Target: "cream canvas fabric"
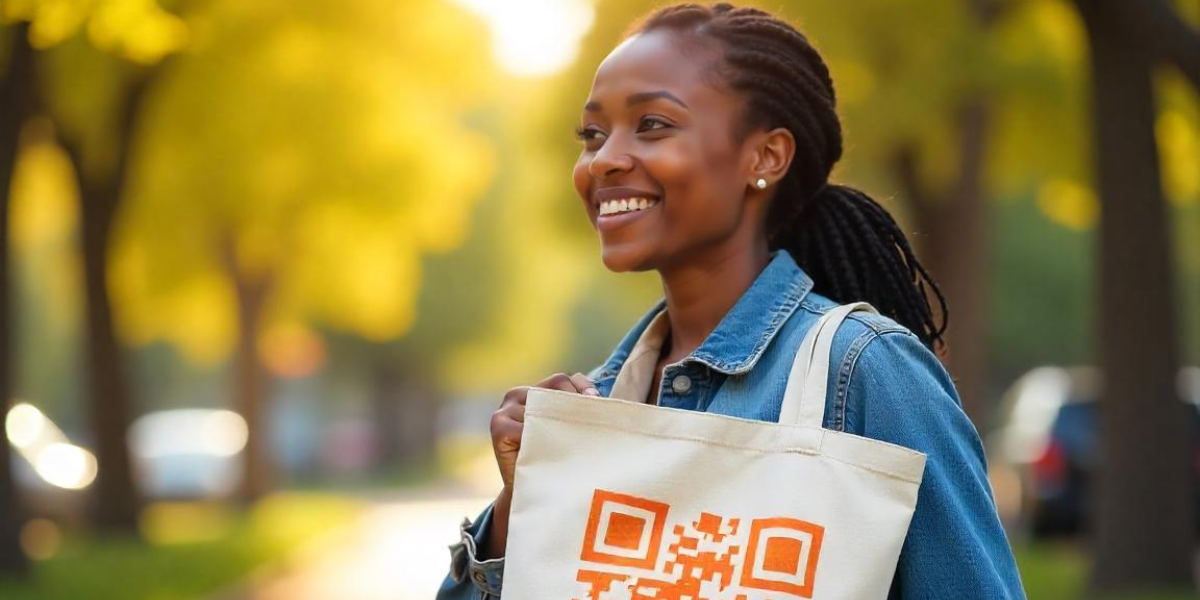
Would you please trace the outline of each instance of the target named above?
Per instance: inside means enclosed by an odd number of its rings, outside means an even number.
[[[807,335],[795,359],[785,391],[779,424],[536,388],[528,394],[522,445],[516,466],[503,589],[504,600],[760,600],[885,598],[915,506],[926,457],[922,453],[883,442],[822,428],[830,350],[835,330],[852,310],[876,311],[867,303],[838,306],[823,316]],[[625,363],[614,392],[647,394],[655,362],[638,356],[636,349]],[[647,328],[647,334],[661,333],[666,319]]]

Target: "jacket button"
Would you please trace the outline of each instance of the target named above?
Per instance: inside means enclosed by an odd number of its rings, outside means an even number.
[[[692,382],[687,375],[679,375],[674,377],[671,384],[674,392],[678,394],[685,394],[690,390]]]

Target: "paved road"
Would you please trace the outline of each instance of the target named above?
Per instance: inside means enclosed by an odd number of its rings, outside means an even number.
[[[236,587],[217,594],[213,600],[432,600],[447,570],[449,555],[446,546],[457,540],[457,527],[464,516],[474,517],[491,499],[484,496],[468,496],[436,490],[425,490],[421,497],[379,502],[353,525],[310,544],[284,565],[256,573]]]

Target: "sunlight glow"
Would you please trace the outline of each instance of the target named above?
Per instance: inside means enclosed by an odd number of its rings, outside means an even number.
[[[41,411],[29,403],[20,402],[11,407],[5,417],[5,434],[9,442],[25,460],[31,464],[39,477],[47,483],[64,489],[75,490],[86,488],[95,480],[98,470],[96,457],[88,450],[70,443],[65,434]]]
[[[55,443],[47,446],[38,453],[34,463],[35,470],[45,481],[61,488],[74,490],[86,487],[95,480],[97,473],[97,462],[95,456],[83,448],[67,443]]]
[[[10,409],[6,418],[6,435],[12,445],[19,449],[29,448],[33,446],[43,434],[48,420],[38,409],[27,403],[20,403]]]
[[[576,57],[580,40],[591,27],[594,17],[594,10],[590,1],[582,0],[455,0],[488,20],[492,33],[495,58],[504,68],[517,75],[528,76],[548,75],[563,69]]]

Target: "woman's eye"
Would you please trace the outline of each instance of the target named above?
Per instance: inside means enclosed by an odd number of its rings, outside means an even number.
[[[593,127],[584,127],[580,128],[576,128],[575,133],[576,138],[585,142],[590,142],[602,139],[605,134],[601,131]]]
[[[663,129],[671,126],[670,123],[662,119],[654,117],[644,117],[639,124],[638,132],[649,131],[659,129]]]
[[[586,144],[602,143],[608,136],[607,133],[595,127],[588,126],[575,128],[575,137]],[[669,128],[673,125],[664,119],[653,117],[644,117],[639,122],[636,132],[639,133]]]

